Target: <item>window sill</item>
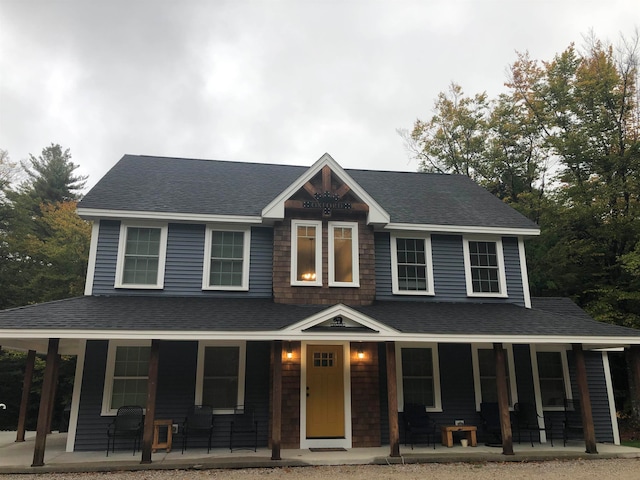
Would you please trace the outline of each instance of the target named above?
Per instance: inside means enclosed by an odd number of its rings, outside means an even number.
[[[150,285],[130,284],[116,284],[113,288],[120,289],[141,289],[156,290],[160,290],[164,288],[164,286],[162,285]]]

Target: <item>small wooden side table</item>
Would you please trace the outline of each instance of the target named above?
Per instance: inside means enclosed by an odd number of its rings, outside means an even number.
[[[441,427],[442,445],[450,448],[453,447],[453,432],[464,432],[470,446],[475,447],[477,446],[477,427],[470,425],[450,425]]]
[[[159,449],[166,449],[167,454],[171,451],[172,445],[173,422],[172,419],[154,419],[154,431],[152,449],[152,453],[154,453]],[[166,441],[160,443],[160,429],[165,426],[167,430],[166,437]]]

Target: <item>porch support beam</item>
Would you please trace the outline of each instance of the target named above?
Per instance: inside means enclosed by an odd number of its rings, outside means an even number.
[[[572,344],[576,368],[577,383],[579,392],[583,429],[586,449],[586,453],[591,454],[597,454],[595,435],[595,430],[593,421],[592,410],[588,385],[586,366],[584,358],[584,352],[581,344]]]
[[[36,352],[35,350],[29,350],[27,356],[23,384],[21,400],[19,411],[17,430],[16,438],[15,442],[25,442],[26,419],[29,397],[32,383],[35,364]]]
[[[282,412],[282,340],[277,340],[272,342],[271,361],[273,367],[272,384],[272,426],[271,443],[272,451],[271,460],[281,460],[281,434]]]
[[[54,372],[53,389],[52,398],[55,399],[57,392],[58,383],[59,377],[59,369],[61,361],[61,356],[56,354],[54,368]],[[52,401],[50,405],[49,415],[48,422],[48,428],[47,433],[52,433],[52,426],[54,410],[55,405],[55,401]]]
[[[503,451],[503,455],[514,455],[512,434],[508,398],[508,389],[506,373],[506,361],[505,352],[502,343],[494,343],[493,347],[496,365],[496,380],[501,430]]]
[[[50,411],[50,407],[54,400],[53,395],[54,391],[55,369],[56,358],[57,358],[60,339],[56,338],[50,338],[48,344],[48,348],[42,390],[39,407],[34,453],[32,467],[44,466],[44,459],[46,444],[46,439],[49,427]]]
[[[389,433],[390,451],[390,457],[400,457],[399,446],[398,406],[397,395],[396,362],[395,346],[395,342],[386,342],[386,356],[387,378],[388,402]]]
[[[142,447],[142,455],[141,464],[151,464],[152,445],[154,426],[156,403],[156,399],[158,376],[159,352],[160,340],[153,339],[151,345],[149,362],[148,381],[148,387],[146,410],[144,425]]]

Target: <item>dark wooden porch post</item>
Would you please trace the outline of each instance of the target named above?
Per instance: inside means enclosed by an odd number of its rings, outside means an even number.
[[[388,402],[389,431],[390,451],[390,457],[400,457],[399,446],[398,406],[397,397],[396,362],[395,347],[395,342],[386,342],[386,356],[387,378]]]
[[[53,416],[55,404],[55,399],[57,391],[59,375],[59,370],[61,359],[61,355],[56,355],[55,359],[53,388],[52,397],[53,400],[50,405],[50,409],[48,415],[48,428],[47,433],[52,433],[52,426]]]
[[[159,352],[160,340],[153,339],[151,345],[148,376],[148,388],[146,410],[144,425],[142,447],[142,455],[141,464],[151,464],[151,455],[155,415],[159,357]]]
[[[513,449],[512,432],[510,418],[508,395],[508,390],[506,372],[506,364],[504,348],[501,343],[494,343],[494,353],[496,364],[496,379],[501,428],[503,451],[503,455],[514,455]]]
[[[51,338],[48,343],[48,347],[45,370],[39,407],[34,453],[32,467],[43,466],[48,428],[50,405],[53,401],[55,365],[60,340],[56,338]]]
[[[583,349],[581,344],[573,344],[572,346],[576,367],[577,383],[580,397],[580,401],[583,429],[586,449],[586,453],[593,454],[598,453],[596,447],[595,434],[590,397],[588,386],[587,375]]]
[[[282,341],[277,340],[272,343],[272,363],[273,367],[272,388],[272,434],[271,443],[272,451],[271,460],[281,460],[281,434],[282,412]]]
[[[26,419],[29,397],[33,376],[36,354],[35,350],[29,350],[27,356],[22,392],[17,429],[16,442],[25,442]]]

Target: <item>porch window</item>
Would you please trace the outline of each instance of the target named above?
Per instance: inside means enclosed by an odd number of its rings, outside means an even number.
[[[563,408],[564,402],[564,398],[570,398],[570,388],[568,384],[568,368],[565,351],[555,350],[557,351],[537,351],[535,357],[537,365],[538,379],[542,404],[543,408],[550,409],[559,408]]]
[[[208,228],[205,246],[205,253],[203,289],[210,290],[248,290],[250,235],[250,229],[234,230],[221,230],[214,228]]]
[[[291,284],[299,286],[322,286],[322,271],[321,267],[322,257],[322,223],[318,221],[304,221],[292,220],[291,225]]]
[[[506,297],[506,279],[504,271],[504,263],[502,245],[501,240],[491,241],[485,241],[465,239],[464,244],[464,251],[466,275],[467,293],[470,296],[489,296]]]
[[[421,238],[416,237],[412,238],[403,238],[391,236],[392,262],[392,289],[394,294],[425,295],[430,295],[434,293],[433,283],[432,266],[431,241],[429,236]]]
[[[120,406],[129,405],[136,405],[146,407],[150,346],[146,345],[120,344],[110,342],[107,358],[107,369],[105,375],[105,385],[103,399],[102,415],[109,415],[114,414]]]
[[[197,370],[196,404],[211,405],[216,413],[232,413],[235,407],[244,403],[245,354],[246,350],[244,342],[240,344],[201,345],[199,349]]]
[[[409,345],[397,345],[396,354],[397,358],[398,398],[400,410],[408,403],[424,404],[429,411],[441,411],[441,406],[439,372],[439,365],[436,345],[426,347]]]
[[[123,224],[121,228],[117,263],[116,288],[163,288],[167,230],[167,226],[132,226]]]
[[[495,355],[492,348],[482,348],[474,347],[473,352],[473,358],[474,378],[476,398],[476,406],[479,412],[481,402],[498,402]],[[511,408],[517,400],[515,380],[515,376],[512,347],[509,345],[505,347],[506,374],[508,398],[508,403]]]
[[[329,270],[329,286],[340,286],[355,287],[359,286],[359,266],[358,243],[358,227],[357,223],[338,222],[329,222],[328,250]]]

